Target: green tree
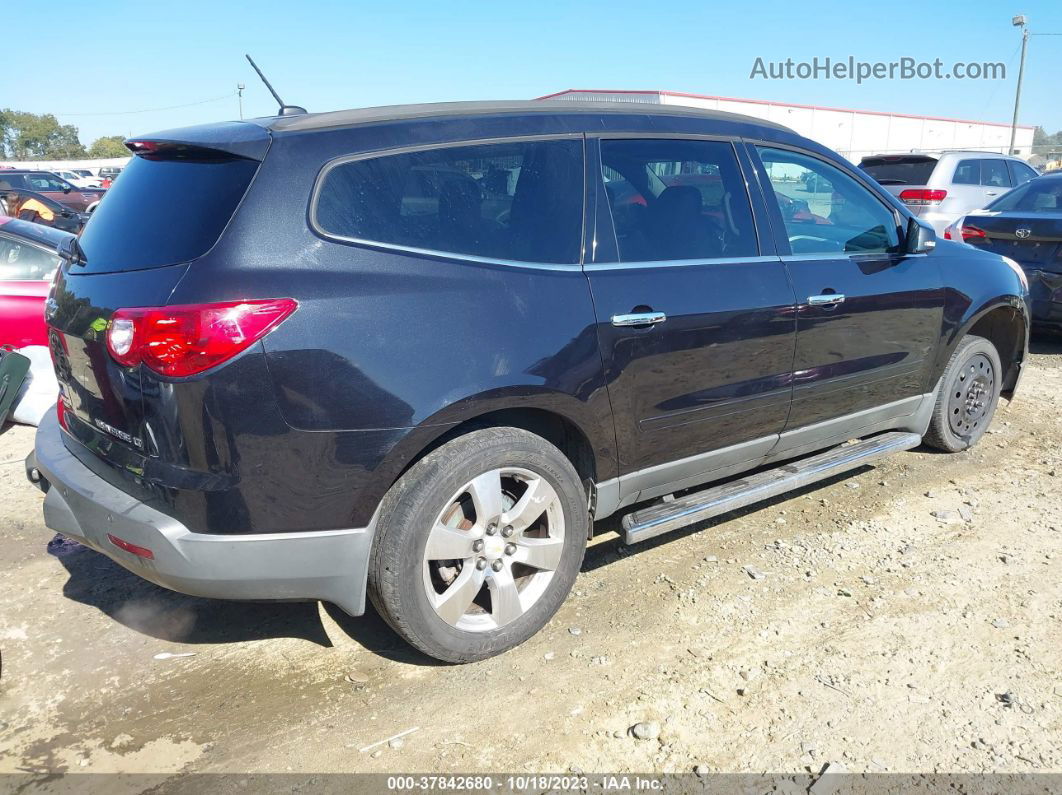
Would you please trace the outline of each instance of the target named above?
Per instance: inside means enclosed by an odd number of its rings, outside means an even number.
[[[20,160],[45,159],[72,159],[84,157],[85,151],[78,137],[78,129],[72,125],[60,125],[53,114],[36,114],[3,108],[0,112],[0,149],[4,158]]]
[[[88,147],[87,156],[91,158],[111,158],[126,157],[130,155],[130,151],[125,147],[124,143],[125,137],[118,135],[99,137]]]

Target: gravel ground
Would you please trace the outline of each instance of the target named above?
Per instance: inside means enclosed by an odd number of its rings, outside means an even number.
[[[32,448],[32,428],[8,427],[0,436],[0,651],[0,772],[150,772],[167,776],[191,772],[654,771],[816,772],[828,763],[855,772],[1062,772],[1062,498],[1062,343],[1037,341],[1017,402],[999,410],[991,432],[974,451],[948,457],[921,448],[812,489],[630,549],[605,531],[591,545],[574,594],[547,628],[524,646],[499,658],[463,667],[441,666],[408,650],[374,615],[355,620],[316,604],[240,604],[184,597],[147,584],[97,554],[48,533],[41,520],[41,495],[25,481],[19,460]],[[366,746],[410,729],[417,730],[364,752]],[[160,651],[195,655],[154,660]]]

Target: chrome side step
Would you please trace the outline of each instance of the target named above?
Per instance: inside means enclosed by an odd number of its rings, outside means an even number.
[[[835,447],[822,453],[744,478],[700,491],[687,496],[630,513],[623,517],[624,543],[628,545],[765,500],[858,467],[891,454],[917,447],[921,442],[921,436],[915,433],[889,432],[856,442]]]

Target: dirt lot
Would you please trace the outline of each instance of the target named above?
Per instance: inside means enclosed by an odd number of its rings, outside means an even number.
[[[685,771],[815,772],[829,761],[853,771],[1062,771],[1062,346],[1056,342],[1038,342],[1017,402],[999,411],[992,431],[974,451],[949,457],[919,449],[808,491],[636,549],[622,547],[611,532],[594,539],[573,596],[543,633],[507,656],[464,667],[439,666],[411,652],[374,615],[355,620],[317,604],[226,604],[176,595],[142,581],[95,553],[55,537],[42,526],[39,493],[24,481],[20,459],[31,449],[32,429],[10,426],[0,437],[0,650],[0,771],[286,772],[333,771]],[[636,722],[658,722],[660,736],[640,741],[627,732]],[[414,727],[401,741],[362,753],[361,748]],[[160,651],[195,655],[155,660]]]

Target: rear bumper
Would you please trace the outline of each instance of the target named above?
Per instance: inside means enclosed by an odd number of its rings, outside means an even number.
[[[47,527],[72,538],[105,555],[142,578],[169,589],[196,596],[231,599],[300,600],[312,599],[332,602],[351,615],[364,613],[367,569],[374,526],[332,531],[260,534],[239,536],[193,533],[175,519],[134,498],[96,475],[66,449],[54,412],[49,412],[38,428],[32,462],[27,459],[27,471],[40,473],[34,482],[45,491],[44,516]],[[151,560],[134,554],[115,545],[108,536],[151,551]]]
[[[1030,305],[1033,325],[1062,327],[1062,274],[1026,268],[1030,289]]]

